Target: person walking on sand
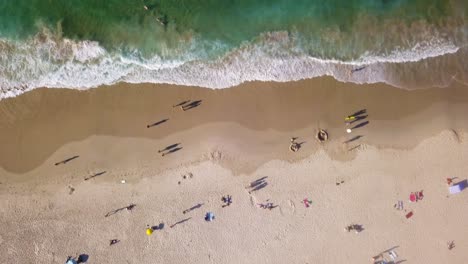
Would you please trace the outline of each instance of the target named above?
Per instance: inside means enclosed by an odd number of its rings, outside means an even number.
[[[455,245],[454,241],[451,241],[447,243],[447,246],[449,250],[452,250],[455,246]]]

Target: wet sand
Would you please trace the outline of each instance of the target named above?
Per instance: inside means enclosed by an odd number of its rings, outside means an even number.
[[[250,83],[224,90],[149,84],[137,85],[123,84],[84,91],[60,89],[38,89],[15,98],[0,100],[0,209],[0,255],[6,256],[7,262],[62,263],[68,254],[83,253],[90,254],[89,264],[120,260],[124,263],[206,263],[337,263],[341,262],[362,263],[385,249],[396,246],[401,260],[405,259],[410,263],[462,263],[468,256],[462,249],[468,246],[466,192],[447,198],[446,177],[467,178],[466,145],[468,102],[468,88],[457,84],[451,87],[409,91],[383,85],[360,85],[340,83],[329,77],[289,83]],[[250,195],[244,188],[249,182],[268,175],[268,186]],[[366,118],[349,126],[344,125],[344,117],[362,109],[366,110]],[[406,220],[402,211],[396,211],[392,205],[402,199],[415,216]],[[133,212],[122,211],[113,217],[103,217],[107,212],[132,203],[138,204]],[[409,193],[422,189],[427,196],[415,205],[407,202]],[[165,222],[165,228],[148,238],[144,233],[147,224],[154,225]],[[352,222],[363,225],[365,230],[359,234],[343,232],[343,228]],[[326,129],[330,137],[329,141],[320,144],[314,137],[319,128]],[[172,106],[186,100],[199,101],[198,105],[186,111]],[[271,211],[255,207],[269,198],[280,206]],[[233,195],[234,204],[222,209],[220,198],[227,193]],[[304,142],[298,152],[289,151],[290,137],[298,137],[297,142]],[[186,216],[182,211],[198,203],[205,203],[203,207]],[[213,211],[217,218],[209,224],[202,219],[207,210]],[[176,151],[162,157],[158,151],[175,144]],[[300,203],[306,196],[314,201],[309,209]],[[455,240],[456,248],[450,251],[445,246],[447,240]],[[348,135],[344,130],[368,121]],[[170,229],[170,225],[188,217],[194,217]],[[108,239],[122,240],[109,248]],[[193,173],[194,179],[181,178],[189,172]],[[54,164],[77,156],[64,164]]]
[[[185,133],[207,124],[222,123],[226,125],[237,125],[253,132],[270,131],[287,136],[274,140],[283,143],[297,131],[304,131],[303,137],[312,137],[318,128],[327,129],[333,142],[345,141],[343,118],[361,109],[367,109],[369,125],[361,142],[379,147],[410,148],[416,146],[422,139],[435,135],[445,129],[466,129],[468,89],[458,85],[449,88],[418,90],[409,92],[385,85],[356,85],[337,82],[329,77],[290,83],[250,83],[234,88],[219,90],[191,87],[182,87],[167,85],[131,85],[127,84],[84,91],[61,89],[38,89],[18,97],[0,101],[1,118],[0,123],[0,144],[3,150],[0,155],[0,164],[5,170],[15,173],[24,173],[38,167],[63,145],[71,142],[83,140],[93,135],[142,138],[160,140],[175,133]],[[223,129],[222,124],[218,130],[203,130],[202,134],[194,135],[199,142],[214,137],[228,137],[230,141],[250,142],[242,149],[242,153],[256,152],[256,148],[260,147],[266,150],[261,156],[267,155],[262,161],[285,157],[276,144],[268,146],[259,138],[249,135],[236,136],[234,131]],[[186,100],[201,100],[200,105],[185,112],[171,106]],[[335,147],[327,149],[332,157],[347,155],[337,143]],[[147,129],[148,125],[168,118],[166,123]],[[268,133],[260,133],[261,137],[268,137]],[[192,135],[183,141],[191,141]]]

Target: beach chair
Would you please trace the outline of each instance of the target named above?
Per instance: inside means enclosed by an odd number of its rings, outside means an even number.
[[[392,250],[388,252],[388,254],[392,259],[394,261],[397,259],[398,255]]]

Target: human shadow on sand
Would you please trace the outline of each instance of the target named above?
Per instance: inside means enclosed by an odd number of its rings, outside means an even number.
[[[365,115],[361,116],[355,116],[355,119],[349,122],[351,124],[355,123],[359,121],[367,118],[368,116],[369,115]]]
[[[351,128],[354,129],[355,129],[363,127],[367,125],[368,123],[369,125],[369,121],[365,121],[361,123],[360,123],[353,127]]]
[[[177,222],[171,225],[170,228],[176,227],[175,226],[183,223],[190,220],[192,217],[190,217],[185,219],[184,219]]]
[[[168,121],[169,119],[166,118],[166,119],[161,120],[152,124],[147,125],[147,128],[154,127],[152,126],[157,126],[164,123]]]
[[[161,150],[158,150],[158,153],[161,153],[172,149],[177,147],[182,143],[174,143],[176,144],[172,144],[168,146]]]
[[[356,116],[354,117],[362,115],[367,113],[367,109],[362,109],[352,114],[352,116]]]
[[[265,176],[263,177],[258,179],[250,183],[251,184],[247,187],[250,188],[249,194],[251,193],[259,190],[262,189],[268,185],[268,183],[266,181],[267,176]]]
[[[177,104],[172,106],[173,108],[181,106],[185,106],[184,105],[190,102],[190,100],[187,100],[183,101]]]
[[[344,143],[349,143],[359,139],[363,137],[362,135],[356,135],[358,136],[354,136],[354,137],[350,139],[345,141]]]
[[[86,181],[91,179],[97,177],[106,173],[106,171],[101,171],[103,172],[99,172],[92,175],[84,179]]]
[[[166,152],[161,154],[163,156],[170,154],[171,154],[178,151],[182,149],[182,147],[178,147],[176,148],[170,149],[170,150]]]
[[[359,148],[361,145],[362,144],[359,144],[355,146],[348,149],[348,151],[352,151]]]
[[[193,210],[200,208],[202,208],[200,207],[204,204],[202,203],[200,203],[196,205],[191,207],[192,208],[187,209],[183,211],[183,214],[185,214],[192,211]]]
[[[107,217],[108,217],[117,213],[121,211],[126,209],[126,210],[130,211],[137,205],[135,204],[131,204],[128,206],[124,207],[113,210],[109,212],[104,216]]]
[[[165,225],[164,223],[160,223],[159,225],[152,226],[151,229],[154,230],[160,230],[164,229]]]
[[[76,156],[74,156],[70,158],[63,160],[59,162],[55,163],[55,166],[62,165],[60,164],[65,164],[79,157],[77,154]]]
[[[202,100],[198,100],[194,101],[186,105],[182,106],[183,111],[186,111],[199,106],[200,105],[201,105]]]

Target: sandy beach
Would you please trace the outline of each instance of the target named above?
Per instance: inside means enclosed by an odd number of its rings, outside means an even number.
[[[65,263],[67,256],[85,254],[89,263],[372,263],[371,257],[381,254],[390,263],[468,263],[468,188],[457,194],[449,194],[446,178],[453,179],[453,185],[468,179],[468,117],[468,87],[455,83],[446,88],[418,89],[409,91],[382,84],[362,85],[338,82],[329,77],[286,83],[254,82],[227,89],[214,90],[196,87],[147,84],[122,84],[83,91],[63,89],[38,89],[0,102],[0,263]],[[347,126],[343,118],[365,109],[361,118]],[[330,137],[326,142],[319,142],[315,137],[319,129],[325,129]],[[302,145],[296,153],[289,150],[292,136]],[[348,232],[343,229],[352,224],[362,225],[362,232]],[[416,202],[408,201],[412,191],[425,194]],[[223,208],[221,197],[232,195],[232,204]],[[216,218],[210,222],[204,220],[206,212],[213,212]],[[145,234],[147,226],[158,226],[150,237]],[[256,179],[262,179],[262,188],[254,191]],[[270,210],[258,206],[270,202],[276,207]],[[189,99],[185,111],[176,105]],[[401,211],[393,207],[399,201],[404,202]],[[456,246],[449,251],[447,244],[452,240]],[[110,247],[111,239],[120,241]],[[124,209],[134,203],[132,211]],[[110,211],[123,208],[106,217]],[[183,211],[201,204],[189,212]],[[397,255],[393,260],[390,251]]]

